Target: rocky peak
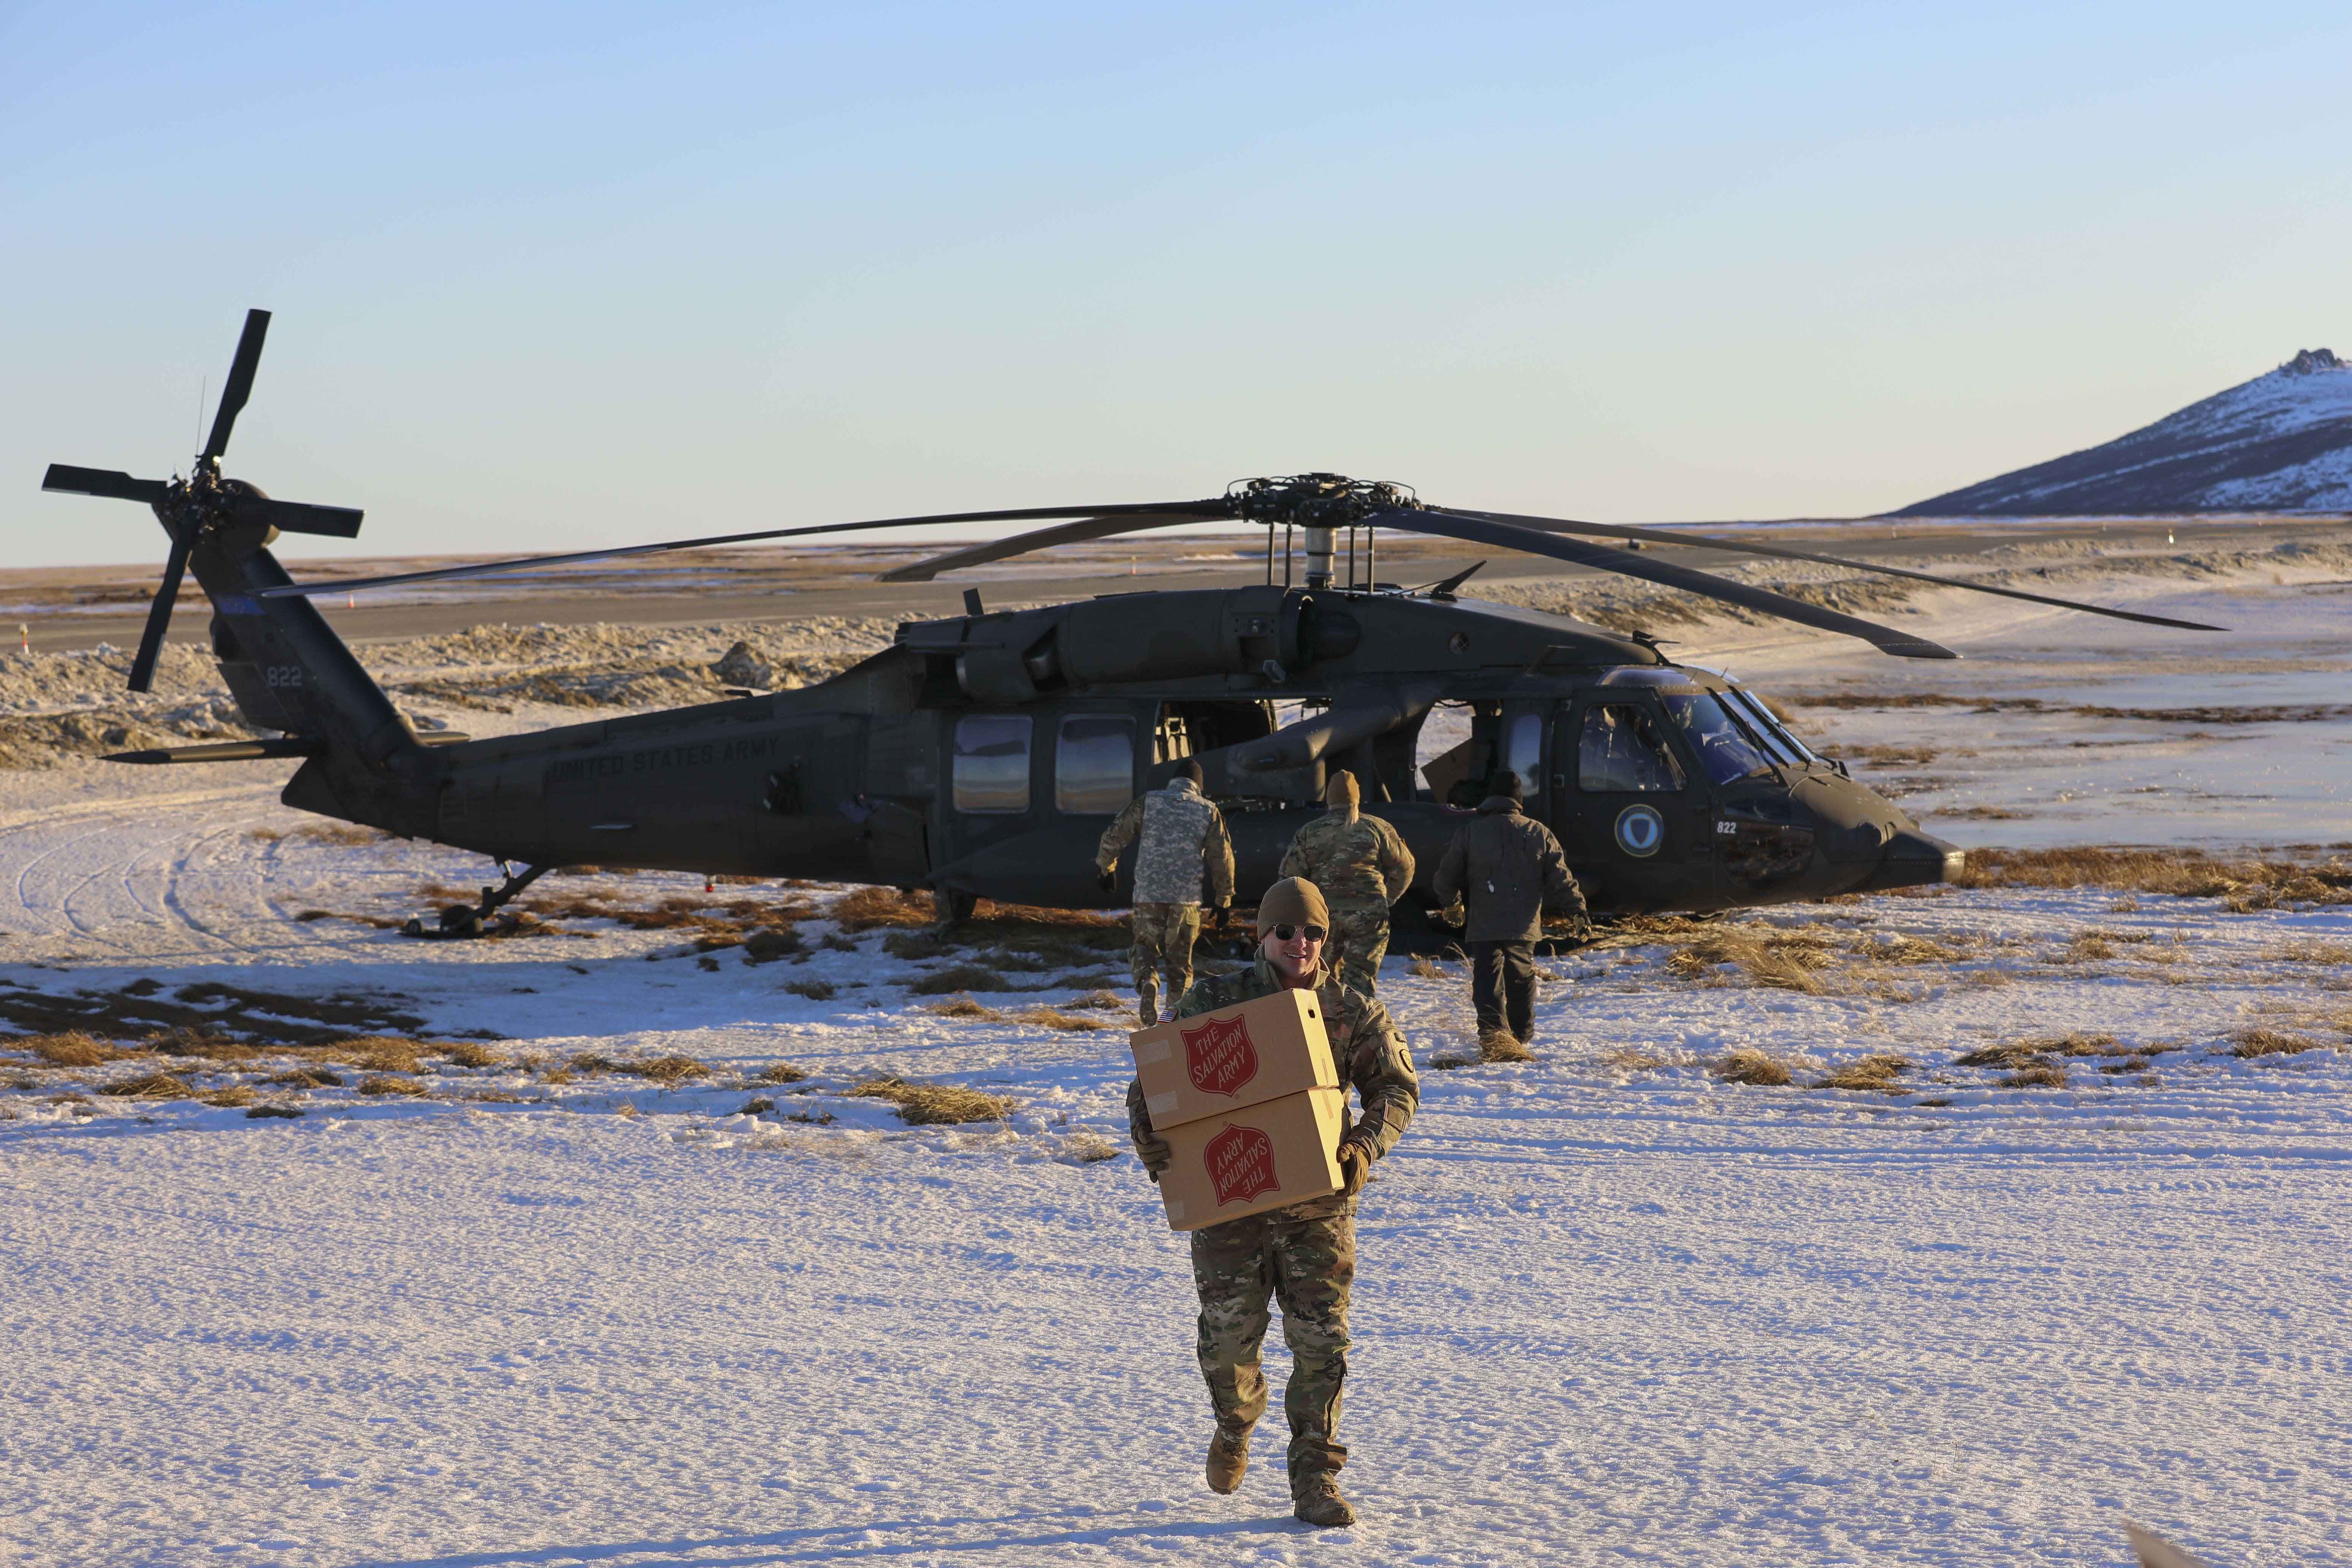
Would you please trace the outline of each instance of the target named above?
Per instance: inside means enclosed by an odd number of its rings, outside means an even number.
[[[2301,350],[2280,368],[2283,374],[2300,375],[2346,368],[2333,351],[2324,348]]]

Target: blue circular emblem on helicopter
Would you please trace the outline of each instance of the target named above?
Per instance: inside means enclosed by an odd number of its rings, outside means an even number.
[[[1624,808],[1616,818],[1614,835],[1618,846],[1633,858],[1646,858],[1656,853],[1663,844],[1664,834],[1664,819],[1656,809],[1646,805],[1636,804]]]

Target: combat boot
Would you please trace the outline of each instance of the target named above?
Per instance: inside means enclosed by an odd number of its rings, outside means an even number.
[[[1221,1425],[1217,1429],[1209,1447],[1205,1467],[1206,1482],[1212,1490],[1221,1495],[1230,1494],[1237,1489],[1247,1470],[1251,1429],[1245,1426],[1233,1433]]]
[[[1488,1063],[1518,1063],[1535,1060],[1533,1054],[1507,1028],[1481,1030],[1479,1040],[1480,1060]]]
[[[1318,1528],[1335,1528],[1351,1525],[1356,1522],[1356,1516],[1351,1507],[1340,1494],[1332,1472],[1318,1471],[1301,1477],[1293,1477],[1296,1518]]]

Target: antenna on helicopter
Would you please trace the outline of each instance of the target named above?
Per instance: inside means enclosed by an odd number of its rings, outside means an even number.
[[[1457,590],[1466,580],[1484,567],[1488,563],[1483,559],[1461,571],[1415,592],[1426,594],[1428,597],[1443,602],[1451,602],[1455,598]]]

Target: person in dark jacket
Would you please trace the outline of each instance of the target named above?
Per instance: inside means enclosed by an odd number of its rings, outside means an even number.
[[[1546,907],[1581,919],[1586,906],[1558,841],[1549,828],[1521,813],[1521,783],[1507,770],[1496,776],[1493,793],[1479,805],[1475,817],[1459,828],[1438,865],[1434,892],[1447,905],[1460,897],[1467,913],[1464,938],[1473,963],[1473,990],[1482,1058],[1490,1062],[1532,1060],[1533,943],[1541,936],[1541,915]]]

